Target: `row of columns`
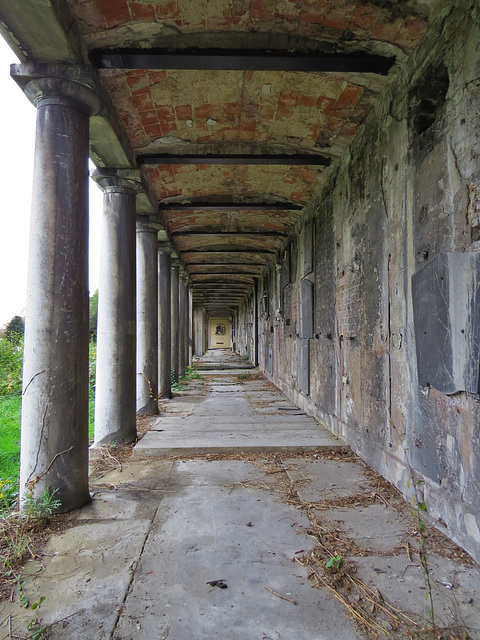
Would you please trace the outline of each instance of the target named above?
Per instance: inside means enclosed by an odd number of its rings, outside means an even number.
[[[137,413],[152,415],[158,413],[157,397],[170,398],[172,382],[185,374],[187,365],[192,364],[187,348],[191,340],[189,332],[189,311],[184,302],[185,298],[190,295],[191,287],[179,260],[171,258],[172,248],[166,243],[157,241],[159,225],[139,222],[137,226],[137,381],[136,388],[137,392],[136,409]]]
[[[30,493],[35,497],[54,489],[61,504],[60,511],[69,511],[83,505],[90,499],[88,485],[88,344],[89,340],[88,253],[88,184],[89,118],[101,109],[100,101],[83,71],[71,66],[26,63],[12,66],[11,74],[37,108],[37,115],[24,356],[20,476],[20,497]],[[184,374],[188,360],[189,326],[187,281],[177,262],[171,264],[170,247],[158,244],[158,226],[136,222],[135,198],[141,186],[138,174],[130,169],[95,171],[93,177],[103,190],[102,250],[98,308],[95,440],[96,444],[133,441],[136,437],[136,412],[158,413],[157,396],[171,397],[171,367],[177,376]]]
[[[103,190],[104,198],[102,229],[102,249],[98,308],[95,416],[95,445],[131,442],[136,439],[136,414],[158,414],[158,397],[170,398],[172,382],[185,374],[188,359],[189,329],[188,308],[185,303],[190,288],[187,276],[178,259],[171,260],[171,246],[158,240],[159,223],[135,219],[135,196],[141,188],[141,183],[131,178],[129,170],[95,170],[91,176]]]

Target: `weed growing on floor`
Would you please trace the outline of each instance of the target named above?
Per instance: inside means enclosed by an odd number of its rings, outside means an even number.
[[[53,490],[46,488],[40,496],[34,497],[31,491],[22,500],[22,510],[29,516],[40,519],[53,515],[61,506],[61,501],[54,496],[58,492],[58,488]]]
[[[281,459],[275,456],[271,459],[261,462],[252,458],[247,461],[260,467],[269,475],[274,475],[278,483],[276,487],[261,482],[237,483],[231,488],[247,486],[278,491],[283,489],[285,503],[302,508],[310,521],[310,526],[303,531],[315,541],[315,547],[306,553],[302,550],[296,553],[293,560],[307,569],[309,577],[318,588],[327,589],[347,610],[350,616],[369,638],[383,638],[392,636],[414,640],[469,640],[468,631],[462,626],[453,625],[443,628],[429,624],[420,615],[408,613],[388,602],[376,587],[371,588],[356,576],[356,558],[369,555],[370,551],[362,548],[339,528],[332,529],[331,525],[323,525],[317,513],[332,507],[368,506],[378,501],[396,510],[401,509],[404,503],[399,492],[371,469],[366,475],[375,490],[367,493],[310,503],[302,501],[286,473],[286,469]],[[421,520],[426,508],[418,495],[416,499],[417,517]],[[352,461],[358,459],[351,453],[343,459]],[[314,458],[324,457],[324,452],[312,454]]]
[[[40,618],[38,616],[39,608],[46,599],[46,596],[41,596],[37,601],[32,603],[25,590],[26,581],[21,574],[17,575],[11,569],[9,572],[17,586],[19,602],[22,607],[31,611],[35,612],[34,617],[29,620],[26,625],[26,635],[18,635],[17,628],[12,634],[12,622],[15,623],[15,617],[11,613],[3,622],[8,622],[9,630],[8,638],[16,638],[19,640],[40,640],[51,625],[43,625]]]
[[[176,380],[174,383],[173,370],[172,368],[172,386],[171,384],[172,391],[182,391],[185,389],[185,385],[189,382],[193,380],[203,380],[205,379],[199,372],[196,365],[191,366],[187,366],[186,370],[184,375],[179,377],[178,382]]]
[[[33,547],[36,540],[43,537],[44,532],[48,529],[53,513],[61,507],[61,502],[55,497],[57,490],[46,489],[40,496],[34,497],[29,493],[22,503],[22,511],[13,511],[0,518],[0,575],[8,582],[17,578],[16,573],[17,569],[27,557],[35,557]],[[1,586],[5,586],[3,579]]]
[[[437,640],[439,638],[435,621],[435,609],[432,588],[432,583],[430,575],[426,542],[424,517],[422,514],[428,513],[426,503],[419,499],[419,490],[423,483],[422,479],[416,479],[416,475],[409,462],[408,455],[408,449],[403,445],[402,438],[399,438],[401,446],[404,452],[404,458],[409,470],[410,477],[407,483],[407,488],[413,487],[412,504],[413,515],[415,520],[417,533],[419,541],[419,549],[418,553],[424,577],[425,584],[427,589],[430,609],[431,629],[431,636],[432,640]],[[390,423],[393,429],[398,432],[393,421],[390,418]]]

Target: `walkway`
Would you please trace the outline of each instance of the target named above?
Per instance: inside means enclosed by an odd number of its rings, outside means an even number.
[[[200,454],[213,453],[306,451],[320,448],[344,450],[348,449],[343,441],[333,435],[312,418],[290,403],[285,396],[255,369],[245,368],[246,362],[228,350],[215,350],[208,353],[196,363],[203,379],[199,384],[189,385],[188,390],[177,391],[179,395],[165,405],[165,414],[153,422],[151,429],[135,448],[135,455]]]
[[[22,608],[18,601],[0,603],[0,640],[9,638],[7,614],[12,614],[12,637],[27,637],[26,626],[35,614],[49,626],[48,639],[55,640],[348,640],[366,637],[406,638],[407,617],[426,627],[430,619],[430,602],[418,553],[418,527],[408,506],[391,487],[347,450],[344,444],[328,435],[255,371],[224,370],[187,385],[175,399],[164,402],[164,413],[153,421],[153,429],[137,444],[134,456],[122,464],[112,458],[109,470],[95,481],[93,502],[72,516],[72,526],[62,534],[52,537],[40,557],[27,563],[25,592],[33,603],[47,596],[35,613]],[[462,638],[454,627],[468,625],[471,638],[480,638],[480,583],[477,565],[434,530],[428,532],[428,559],[437,624],[450,627],[450,638]],[[310,446],[316,430],[327,446],[300,453],[293,450],[293,438]],[[182,455],[143,456],[161,451],[160,440],[165,450],[183,449]],[[363,618],[363,632],[351,617]]]

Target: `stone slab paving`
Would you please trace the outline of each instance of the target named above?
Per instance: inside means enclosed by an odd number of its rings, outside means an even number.
[[[152,428],[135,447],[134,454],[151,456],[181,454],[231,453],[241,451],[256,452],[314,450],[320,448],[348,449],[346,444],[323,427],[314,419],[298,409],[275,387],[257,373],[251,381],[226,376],[222,373],[218,376],[210,375],[202,386],[195,382],[193,395],[161,401],[164,411],[152,424]],[[263,402],[267,407],[258,405]]]
[[[272,501],[268,493],[248,486],[238,487],[232,492],[232,479],[236,478],[265,483],[270,479],[264,474],[240,461],[219,461],[214,464],[190,461],[175,468],[182,489],[179,493],[164,500],[161,515],[156,519],[142,556],[142,562],[126,601],[114,635],[115,640],[163,638],[186,639],[227,638],[231,640],[243,640],[247,638],[300,638],[304,640],[350,639],[357,637],[350,622],[344,617],[338,604],[329,594],[314,590],[309,586],[304,570],[290,561],[296,549],[311,546],[292,526],[292,520],[308,526],[306,518],[280,501]],[[222,579],[228,584],[226,589],[212,588],[207,582]],[[265,586],[296,601],[297,605],[283,600],[266,590]]]
[[[34,602],[46,596],[36,613],[48,630],[49,640],[344,640],[370,638],[353,623],[346,609],[328,588],[314,589],[310,568],[293,560],[313,556],[315,526],[326,539],[348,542],[339,548],[353,576],[404,613],[419,615],[428,626],[430,607],[418,552],[418,534],[410,507],[397,495],[382,497],[381,482],[341,444],[315,453],[293,455],[279,450],[273,438],[286,443],[285,438],[301,438],[306,431],[305,416],[268,416],[255,414],[248,419],[229,413],[230,424],[219,415],[209,418],[219,429],[207,429],[208,417],[194,414],[203,398],[173,398],[170,407],[187,409],[181,417],[173,411],[152,420],[154,430],[170,424],[177,441],[182,430],[191,439],[195,433],[211,438],[215,458],[176,458],[144,456],[135,456],[95,480],[92,503],[72,514],[70,528],[50,540],[26,566],[24,593]],[[448,541],[441,543],[428,531],[429,564],[437,625],[449,627],[466,626],[471,640],[480,640],[480,577],[478,564],[466,564],[461,553]],[[16,594],[11,602],[0,602],[0,640],[28,637],[27,625],[35,614],[23,608]],[[272,436],[272,446],[268,457],[252,456],[252,447],[220,458],[225,450],[225,433],[235,438],[243,433],[258,439]],[[381,637],[400,639],[424,636],[389,626]],[[211,394],[225,411],[224,393]],[[208,582],[222,579],[228,588],[210,586]],[[245,394],[246,407],[255,407]],[[327,573],[320,563],[316,570]],[[302,425],[292,430],[293,421]],[[153,437],[165,436],[160,430]]]
[[[317,458],[310,459],[296,459],[286,460],[285,467],[288,475],[298,494],[303,502],[316,502],[330,498],[360,495],[365,495],[372,491],[368,487],[361,465],[357,463],[346,462]]]

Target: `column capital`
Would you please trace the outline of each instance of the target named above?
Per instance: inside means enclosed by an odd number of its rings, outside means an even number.
[[[153,220],[150,220],[149,216],[145,216],[137,215],[136,224],[136,229],[137,233],[140,232],[148,232],[158,234],[159,231],[164,229],[164,226],[160,223]]]
[[[159,241],[158,244],[158,251],[166,254],[171,255],[174,250],[170,243],[161,241]]]
[[[140,174],[139,170],[122,168],[121,169],[107,168],[93,170],[90,174],[92,179],[97,183],[104,193],[125,193],[131,195],[135,195],[143,190]]]
[[[176,268],[180,269],[183,265],[180,259],[176,258],[172,258],[171,264],[172,268]]]
[[[93,79],[87,68],[76,65],[68,65],[43,62],[39,63],[31,63],[13,64],[10,68],[11,76],[24,92],[32,104],[37,108],[48,105],[63,104],[79,109],[89,116],[97,114],[101,110],[102,104],[96,91]]]

